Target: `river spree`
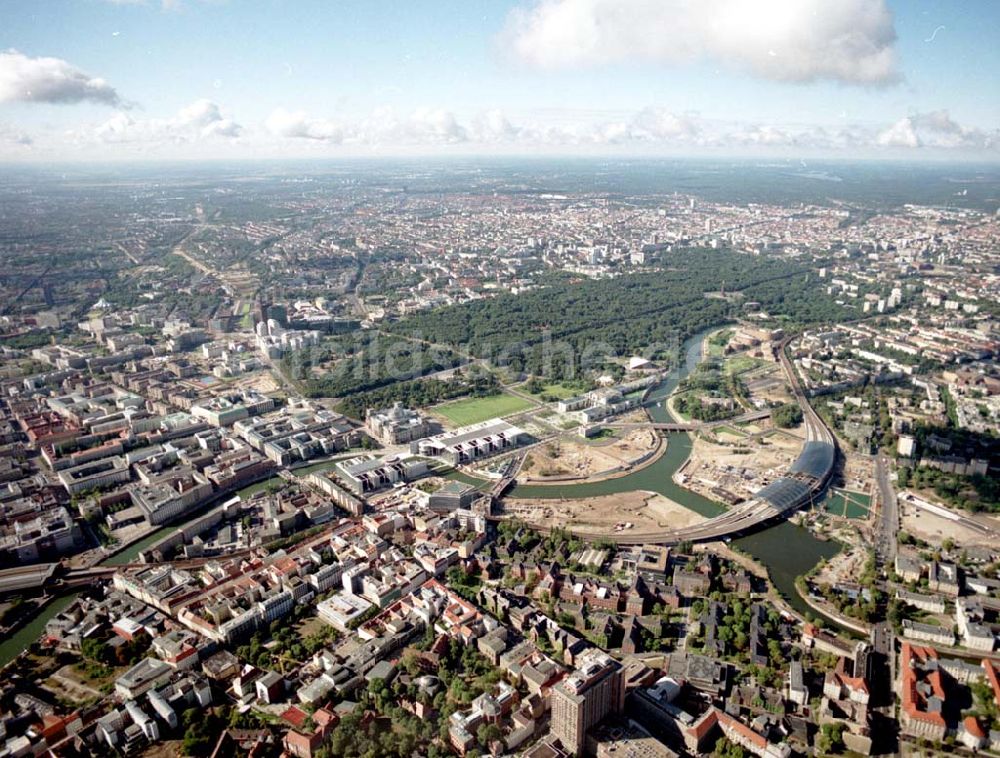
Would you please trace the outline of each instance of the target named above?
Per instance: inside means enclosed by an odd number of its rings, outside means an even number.
[[[44,630],[46,623],[64,609],[77,597],[79,593],[57,597],[47,604],[29,621],[9,637],[0,642],[0,666],[4,666],[15,658],[33,642],[37,639]],[[102,561],[100,565],[118,565],[128,563],[135,559],[141,551],[145,549],[176,527],[164,527],[154,532],[113,556]]]
[[[67,607],[78,595],[73,594],[55,598],[50,602],[33,618],[11,635],[0,642],[0,666],[4,666],[13,660],[31,645],[43,632],[48,621]]]
[[[628,475],[591,483],[556,485],[517,486],[511,493],[512,497],[557,499],[591,497],[640,490],[655,491],[704,516],[711,517],[723,513],[726,509],[722,505],[676,484],[672,476],[690,456],[692,440],[688,433],[669,433],[667,451],[655,462]],[[766,567],[775,586],[794,608],[804,614],[813,612],[799,596],[794,585],[796,578],[809,571],[822,559],[828,559],[840,551],[837,543],[818,539],[807,530],[787,521],[734,541],[731,546],[748,554]],[[666,406],[666,400],[681,380],[691,372],[701,359],[702,341],[713,329],[696,335],[683,344],[684,359],[678,370],[671,372],[647,399],[647,411],[653,420],[659,422],[674,422]]]
[[[677,485],[672,476],[689,457],[693,441],[687,433],[670,433],[666,452],[655,462],[631,474],[598,482],[580,484],[517,486],[512,493],[516,497],[561,499],[599,496],[637,490],[657,492],[702,515],[709,517],[725,512],[722,505]],[[793,608],[804,614],[813,612],[799,596],[794,585],[795,579],[810,570],[822,559],[828,559],[840,551],[837,543],[818,539],[805,529],[787,522],[732,541],[732,546],[748,554],[766,567],[775,586]],[[684,343],[684,360],[678,370],[670,373],[647,399],[647,410],[654,421],[666,422],[673,421],[666,407],[666,399],[682,378],[688,375],[700,360],[702,342],[712,329],[693,337]],[[44,629],[45,623],[68,605],[75,595],[55,599],[21,629],[0,644],[0,666],[5,665],[35,640]],[[104,561],[101,565],[117,565],[131,562],[140,553],[177,526],[160,529]],[[454,471],[449,477],[475,484],[483,482]]]

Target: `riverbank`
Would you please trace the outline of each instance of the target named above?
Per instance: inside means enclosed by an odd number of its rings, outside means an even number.
[[[725,509],[718,503],[680,486],[673,479],[673,475],[691,455],[692,439],[686,432],[660,435],[659,453],[643,465],[617,476],[587,483],[516,486],[510,494],[515,498],[532,498],[558,509],[558,500],[602,496],[620,497],[622,493],[641,492],[663,495],[664,500],[700,517],[709,518],[723,513]],[[733,541],[734,554],[748,556],[764,570],[783,601],[801,615],[814,612],[796,590],[795,579],[811,570],[821,559],[833,557],[840,549],[837,543],[818,540],[810,532],[788,521]],[[696,364],[708,335],[718,329],[713,328],[685,343],[687,361],[666,377],[650,394],[645,409],[652,421],[667,422],[672,420],[664,407],[664,402],[679,382]],[[75,594],[56,598],[15,633],[0,643],[0,666],[14,659],[41,634],[47,622],[76,598]],[[166,533],[180,526],[168,526],[151,533],[103,560],[101,565],[118,565],[129,562]],[[473,477],[454,470],[441,475],[481,487],[490,487],[494,482]],[[720,551],[727,548],[719,543],[710,543]]]
[[[840,551],[840,544],[834,541],[820,540],[807,529],[790,521],[785,522],[734,541],[739,550],[734,550],[721,543],[712,543],[720,554],[738,558],[740,563],[759,576],[761,571],[775,589],[776,604],[802,619],[810,611],[843,628],[862,633],[868,633],[836,614],[830,614],[801,594],[796,580],[811,570],[822,560],[831,558]],[[791,538],[796,531],[805,535],[816,552],[811,561],[792,560],[793,543],[787,543],[788,560],[782,560],[779,547],[782,537]],[[699,342],[688,350],[686,373],[690,373],[705,357],[708,351],[708,340],[721,329],[714,329],[703,333]],[[694,459],[695,441],[689,432],[685,436],[691,441],[689,454],[672,474],[674,484],[702,497],[697,491],[689,489],[689,478],[685,473]],[[674,406],[676,384],[662,405],[673,421],[685,421]],[[749,556],[742,552],[748,550]]]
[[[695,545],[695,552],[708,552],[739,565],[754,576],[769,583],[767,597],[778,609],[801,622],[805,621],[804,616],[797,610],[776,590],[767,567],[752,557],[721,542],[713,542]]]
[[[24,652],[36,641],[43,632],[48,621],[66,608],[78,597],[79,593],[74,593],[57,597],[53,597],[42,607],[38,609],[35,616],[24,624],[14,633],[4,638],[0,645],[0,668],[5,667],[20,656]]]
[[[837,612],[825,604],[818,603],[805,593],[796,585],[796,592],[798,596],[806,605],[819,616],[839,626],[866,637],[870,635],[871,631],[871,626],[856,619],[849,618]]]
[[[691,435],[682,432],[666,433],[667,447],[666,452],[650,465],[621,477],[594,483],[538,486],[517,484],[509,494],[513,499],[534,498],[552,501],[547,504],[558,509],[558,500],[571,500],[636,491],[651,491],[665,496],[669,500],[708,518],[723,514],[727,510],[719,503],[690,490],[674,481],[673,475],[690,456],[693,445]],[[786,521],[733,540],[733,547],[748,555],[765,567],[778,594],[800,615],[814,612],[799,596],[795,587],[796,578],[807,573],[821,560],[831,558],[841,549],[837,542],[819,540],[807,530],[793,523]],[[684,360],[677,371],[671,372],[649,395],[645,409],[652,422],[677,423],[666,408],[666,401],[678,384],[698,363],[707,337],[718,330],[717,326],[693,337],[685,343],[683,350]]]

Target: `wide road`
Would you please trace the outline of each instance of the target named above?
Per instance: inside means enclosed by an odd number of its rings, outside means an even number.
[[[890,481],[890,466],[887,457],[880,453],[876,456],[875,465],[875,474],[881,506],[881,511],[878,523],[875,543],[876,557],[884,564],[893,565],[896,555],[899,524],[898,503],[897,497]]]

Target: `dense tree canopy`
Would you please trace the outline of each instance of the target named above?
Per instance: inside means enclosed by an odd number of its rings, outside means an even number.
[[[801,409],[796,403],[788,403],[775,408],[772,412],[772,419],[775,425],[780,428],[790,428],[796,426],[802,422],[803,418],[803,414]]]
[[[801,323],[844,317],[845,311],[818,287],[808,286],[812,273],[803,265],[720,250],[692,249],[673,253],[668,268],[654,272],[628,275],[612,279],[560,282],[524,294],[508,294],[416,315],[394,324],[393,331],[437,343],[458,346],[470,353],[538,375],[558,378],[601,365],[606,354],[626,355],[643,352],[658,358],[701,329],[726,321],[738,312],[741,303],[757,302],[763,311]],[[712,295],[724,288],[727,293],[739,292],[741,296],[732,300]]]

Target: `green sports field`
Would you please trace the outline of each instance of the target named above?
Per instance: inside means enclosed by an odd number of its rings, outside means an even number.
[[[506,393],[502,393],[493,396],[460,400],[440,405],[433,408],[434,412],[459,426],[477,423],[496,417],[500,417],[519,412],[534,407],[530,402],[522,398]]]

